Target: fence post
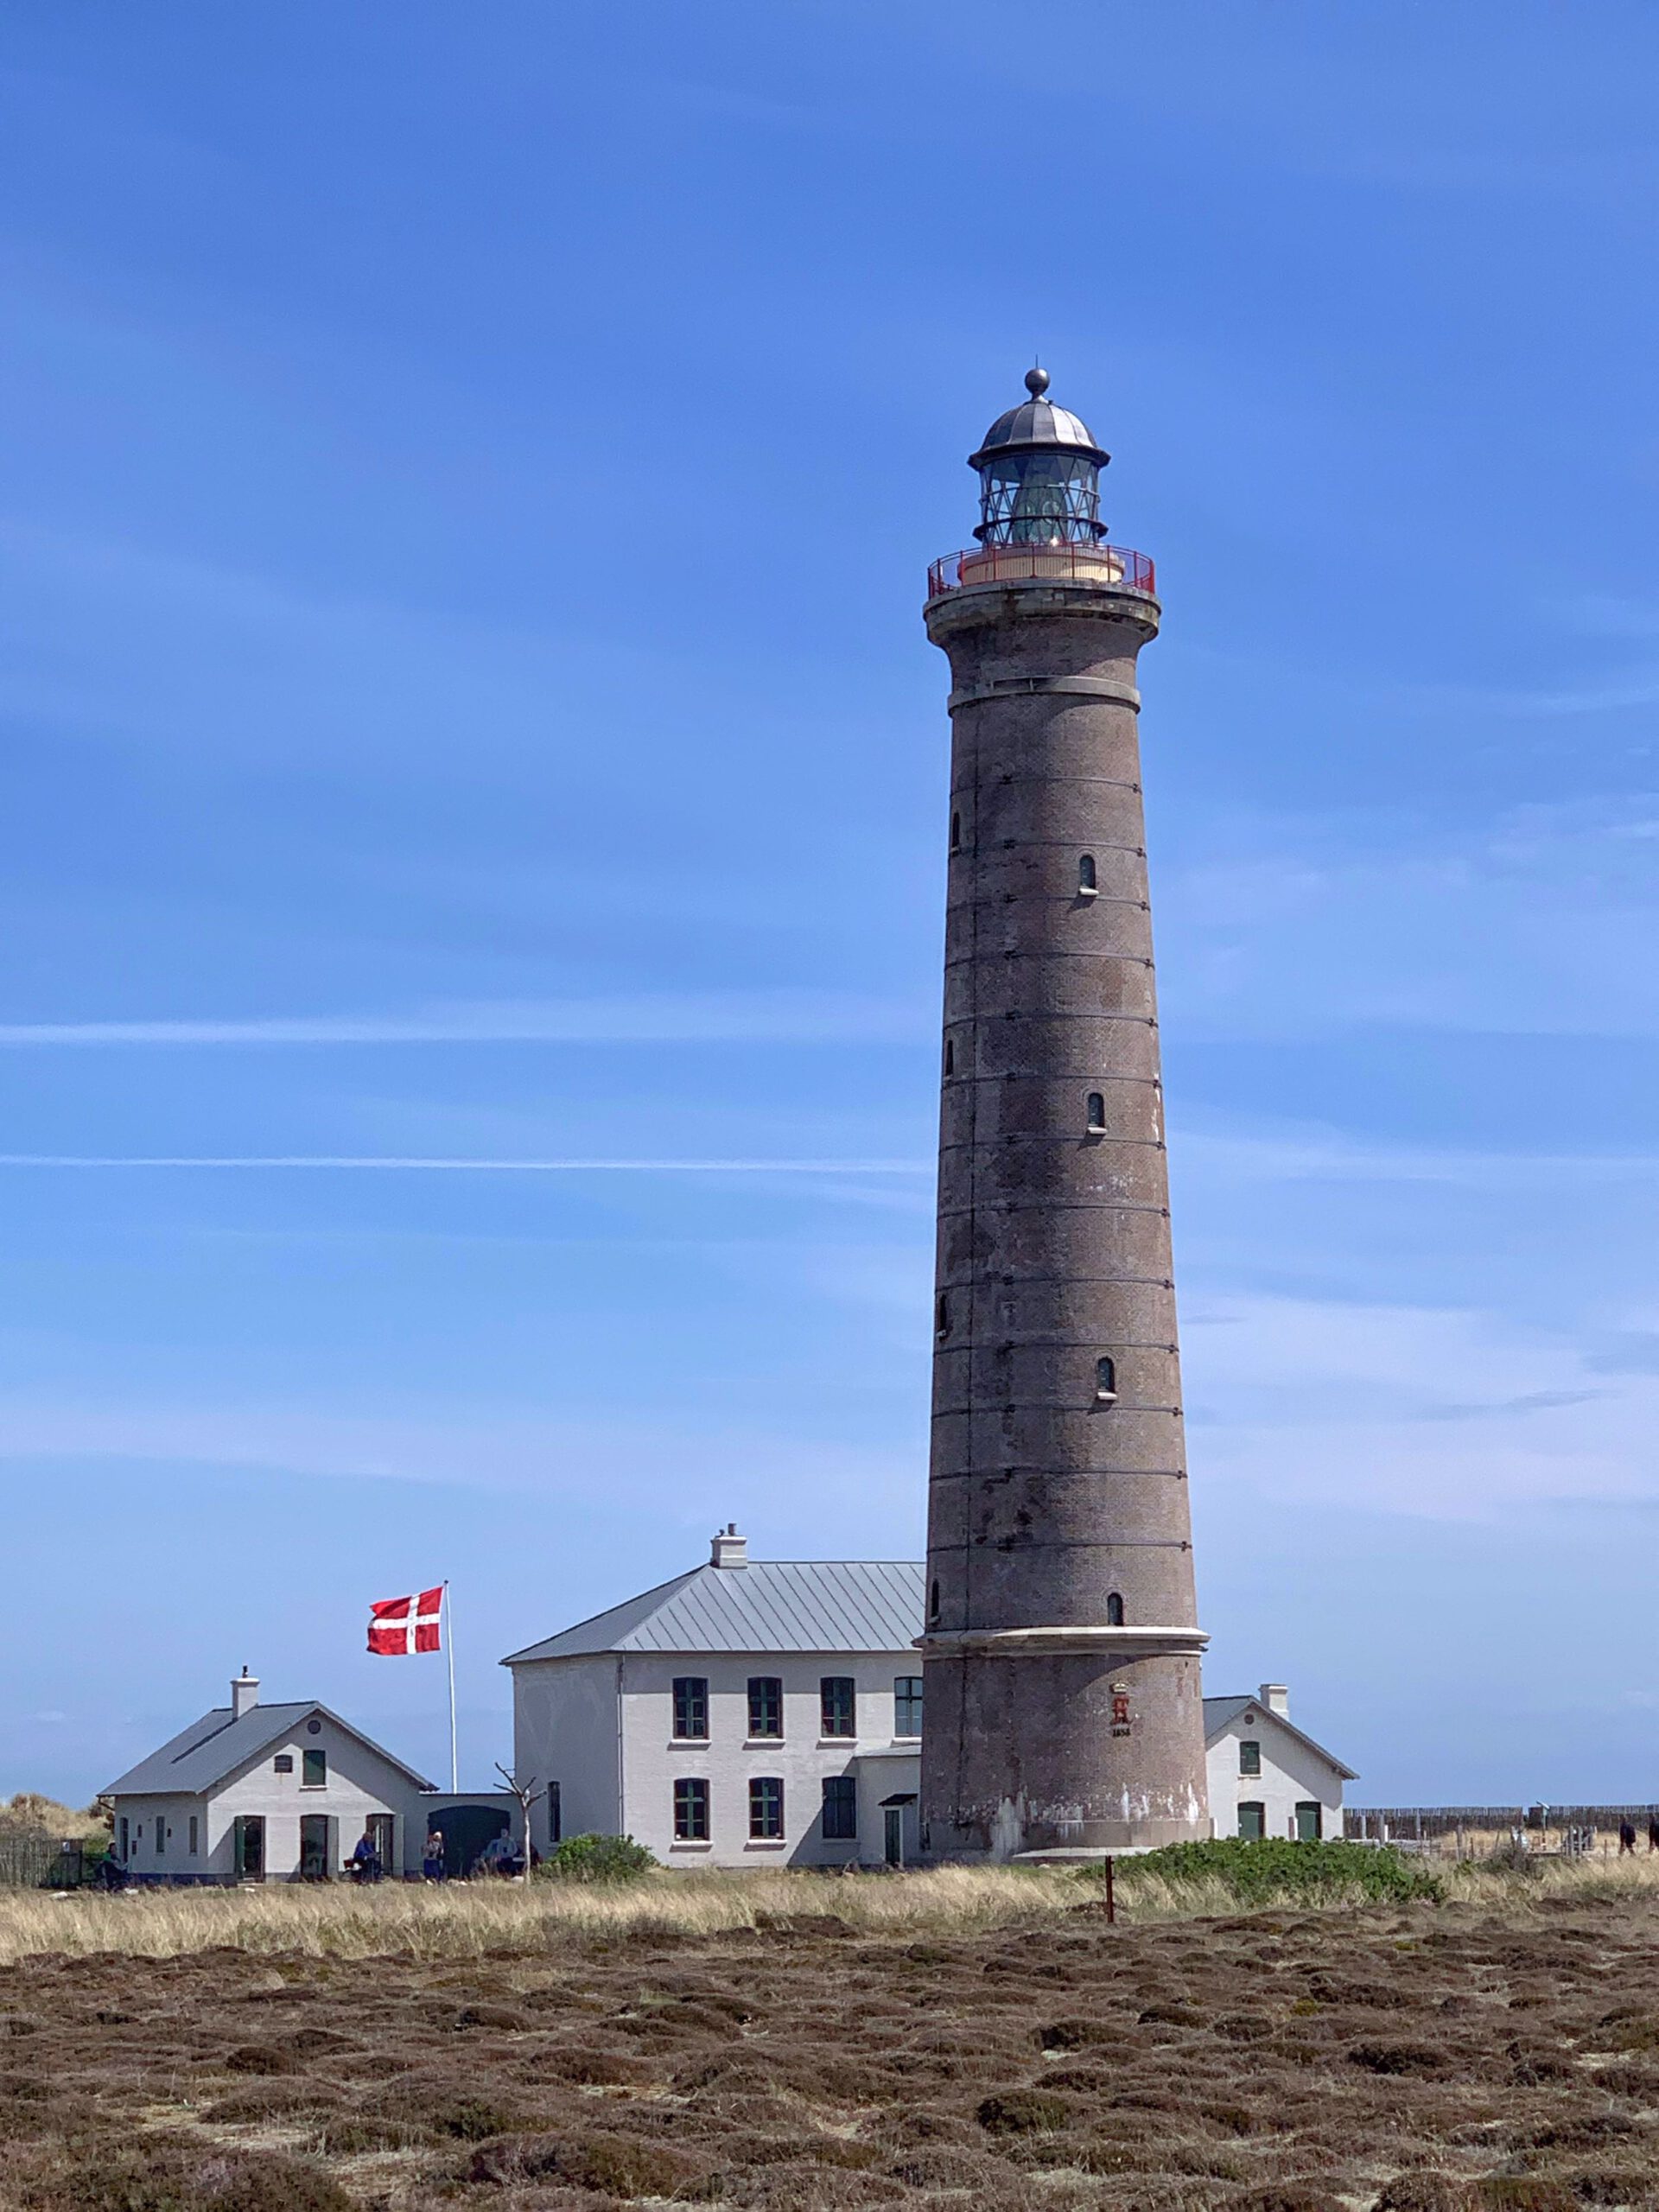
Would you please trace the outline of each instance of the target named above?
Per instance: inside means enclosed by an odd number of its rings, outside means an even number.
[[[1116,1924],[1115,1875],[1115,1859],[1109,1853],[1104,1860],[1106,1916],[1109,1924]]]

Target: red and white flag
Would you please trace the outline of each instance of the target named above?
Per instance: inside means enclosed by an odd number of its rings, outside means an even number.
[[[419,1593],[372,1604],[367,1646],[369,1653],[382,1656],[406,1656],[440,1650],[443,1585]]]

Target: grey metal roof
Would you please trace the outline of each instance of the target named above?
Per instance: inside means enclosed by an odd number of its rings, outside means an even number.
[[[107,1786],[101,1795],[183,1793],[199,1795],[215,1787],[313,1715],[321,1715],[410,1777],[423,1790],[435,1786],[327,1707],[314,1700],[283,1704],[256,1704],[237,1719],[230,1707],[213,1709]]]
[[[753,1561],[741,1567],[703,1566],[503,1660],[509,1666],[536,1660],[616,1652],[707,1653],[906,1651],[923,1630],[925,1567],[919,1561]]]
[[[1271,1725],[1283,1729],[1349,1781],[1358,1776],[1318,1743],[1262,1703],[1258,1696],[1206,1696],[1202,1700],[1206,1745],[1215,1740],[1225,1728],[1247,1711],[1254,1710]]]
[[[981,447],[969,461],[976,467],[988,454],[1008,448],[1053,447],[1088,452],[1103,465],[1109,458],[1080,417],[1045,397],[1049,378],[1045,372],[1035,368],[1025,378],[1033,397],[1000,416],[987,432]]]

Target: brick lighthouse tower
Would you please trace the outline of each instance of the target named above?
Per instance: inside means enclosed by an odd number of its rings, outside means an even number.
[[[1083,421],[1046,399],[1047,374],[1032,370],[1027,401],[998,418],[971,461],[982,482],[978,546],[932,565],[925,615],[929,636],[950,658],[953,732],[943,1065],[922,1789],[923,1849],[936,1859],[1149,1847],[1209,1834],[1197,1619],[1180,1389],[1137,722],[1137,654],[1160,626],[1152,562],[1108,543],[1097,513],[1099,471],[1108,460]]]

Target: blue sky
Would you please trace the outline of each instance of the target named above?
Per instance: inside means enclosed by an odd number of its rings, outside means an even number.
[[[697,1560],[715,1522],[739,1519],[761,1556],[913,1555],[922,1529],[945,755],[944,672],[918,620],[925,562],[969,533],[968,453],[1036,351],[1109,448],[1113,534],[1155,555],[1167,613],[1141,676],[1201,1592],[1216,1689],[1288,1679],[1298,1717],[1362,1770],[1360,1802],[1657,1795],[1659,893],[1659,419],[1653,410],[1659,23],[1648,8],[1225,6],[746,4],[69,7],[19,0],[0,31],[0,1440],[9,1495],[0,1784],[86,1795],[252,1664],[274,1695],[321,1694],[431,1765],[442,1759],[442,1670],[360,1654],[368,1599],[453,1578],[467,1779],[505,1751],[504,1652]],[[127,1160],[481,1164],[105,1166]]]

